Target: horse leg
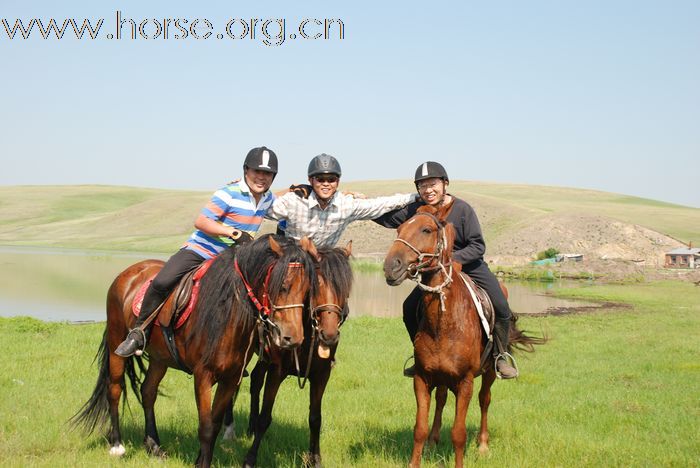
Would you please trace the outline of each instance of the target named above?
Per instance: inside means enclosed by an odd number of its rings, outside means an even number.
[[[105,352],[109,354],[108,358],[109,366],[109,379],[107,397],[109,404],[109,409],[111,425],[110,431],[108,435],[108,440],[110,444],[110,455],[115,456],[121,456],[125,454],[126,450],[122,442],[120,430],[119,413],[119,403],[122,392],[122,387],[125,381],[124,377],[125,359],[118,356],[106,349]]]
[[[481,412],[481,420],[480,429],[478,437],[478,448],[480,453],[484,454],[488,453],[489,449],[488,445],[489,437],[487,421],[488,417],[488,410],[491,400],[491,387],[495,380],[496,376],[494,369],[492,367],[490,371],[482,375],[482,382],[479,394],[479,400]]]
[[[431,399],[430,390],[426,381],[421,376],[417,375],[414,378],[414,390],[417,406],[416,422],[414,428],[414,443],[410,462],[409,466],[413,468],[418,468],[421,463],[421,457],[423,448],[428,435],[428,426],[430,399]]]
[[[219,433],[226,413],[230,411],[232,414],[232,409],[239,387],[236,380],[232,379],[221,379],[218,383],[217,388],[212,407],[212,453],[214,449],[214,444]],[[231,423],[231,431],[233,427]]]
[[[211,375],[207,372],[195,373],[195,392],[199,421],[198,435],[200,447],[196,463],[196,467],[210,468],[213,456],[211,438],[212,419],[211,402],[211,394],[213,383]]]
[[[259,359],[250,375],[250,410],[248,428],[247,432],[249,436],[254,435],[260,410],[260,392],[265,381],[265,376],[270,365]]]
[[[238,387],[234,392],[231,401],[227,406],[224,413],[223,426],[224,424],[224,433],[222,439],[225,440],[235,440],[235,428],[233,422],[233,409],[237,400],[238,395],[240,387]]]
[[[265,384],[262,407],[255,426],[254,440],[248,452],[244,461],[243,468],[249,468],[255,466],[257,459],[257,453],[263,437],[272,422],[272,410],[279,388],[285,377],[279,367],[275,367],[268,370]]]
[[[456,401],[455,417],[451,435],[455,453],[455,468],[463,468],[464,451],[467,439],[466,428],[466,417],[468,408],[473,392],[473,375],[468,375],[458,386],[455,393]]]
[[[151,360],[146,375],[145,379],[141,387],[141,392],[145,421],[145,431],[144,444],[148,453],[155,456],[164,457],[165,453],[160,446],[160,441],[157,429],[154,408],[159,384],[167,371],[167,365],[155,360]]]
[[[316,468],[320,468],[322,466],[320,450],[320,433],[322,422],[322,400],[331,372],[330,365],[328,368],[313,378],[310,382],[310,398],[309,417],[308,421],[310,430],[310,447],[309,449],[310,459],[308,464]]]
[[[439,386],[436,391],[436,397],[435,395],[436,405],[433,423],[428,440],[432,444],[436,445],[439,443],[441,426],[442,424],[442,416],[444,407],[446,403],[448,390],[446,386]]]

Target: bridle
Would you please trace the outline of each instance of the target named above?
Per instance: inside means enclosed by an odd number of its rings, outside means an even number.
[[[273,262],[268,268],[266,276],[263,285],[262,302],[258,300],[251,286],[244,276],[238,264],[237,259],[234,259],[234,267],[243,282],[247,292],[248,296],[258,311],[258,320],[261,321],[271,328],[274,328],[280,331],[278,326],[270,320],[271,315],[280,310],[284,310],[302,307],[304,307],[304,303],[286,305],[280,306],[270,302],[269,293],[269,284],[272,272],[278,262]],[[291,262],[286,266],[289,268],[302,268],[302,263],[298,262]]]
[[[441,309],[445,311],[445,295],[443,289],[450,285],[452,281],[452,273],[453,269],[451,260],[446,264],[440,261],[444,250],[447,246],[447,237],[445,229],[437,217],[430,213],[420,212],[414,216],[420,215],[429,217],[436,225],[438,230],[438,237],[435,253],[422,252],[405,240],[399,237],[394,240],[394,242],[399,242],[410,248],[417,256],[416,262],[407,265],[408,278],[417,283],[417,286],[424,291],[439,294],[440,298]],[[422,282],[422,273],[439,270],[445,277],[444,281],[438,286],[430,286]],[[437,265],[432,265],[437,259]]]
[[[247,361],[247,354],[253,339],[253,335],[257,329],[259,337],[260,349],[260,355],[262,355],[266,338],[268,341],[270,336],[276,330],[278,334],[282,334],[280,328],[271,319],[275,312],[297,308],[304,308],[304,303],[282,305],[278,305],[271,303],[269,295],[269,285],[272,272],[278,262],[273,262],[268,268],[266,276],[263,285],[262,301],[258,300],[251,286],[246,279],[242,272],[236,259],[234,259],[234,268],[244,284],[249,298],[258,311],[257,322],[258,326],[252,330],[250,343],[246,352],[246,363]],[[286,268],[302,268],[304,265],[300,262],[289,262]],[[243,372],[245,369],[243,366],[239,380],[239,384],[242,379]]]

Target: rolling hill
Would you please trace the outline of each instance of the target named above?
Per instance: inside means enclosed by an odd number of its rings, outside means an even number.
[[[538,252],[553,247],[562,252],[582,253],[588,257],[644,261],[652,265],[660,264],[666,251],[692,241],[695,246],[700,245],[700,209],[605,192],[557,187],[452,181],[449,192],[468,201],[479,214],[487,244],[487,258],[494,263],[515,265],[527,262]],[[193,219],[212,193],[110,186],[0,186],[0,244],[16,246],[46,246],[91,249],[167,252],[175,251],[191,232]],[[353,250],[356,256],[382,258],[396,234],[369,221],[355,223],[348,228],[340,243],[353,239]],[[359,191],[371,196],[414,190],[411,181],[343,182],[341,189]],[[264,222],[263,232],[270,232],[275,228],[271,222]]]

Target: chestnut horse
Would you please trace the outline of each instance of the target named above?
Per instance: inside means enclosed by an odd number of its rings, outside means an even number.
[[[303,342],[303,302],[309,291],[315,273],[311,257],[306,253],[314,245],[306,238],[301,245],[285,243],[283,247],[273,236],[268,235],[251,242],[227,249],[215,258],[208,272],[202,277],[199,299],[191,315],[182,327],[175,330],[175,339],[182,364],[192,370],[199,421],[198,435],[200,446],[196,464],[207,468],[211,464],[215,439],[220,429],[225,408],[239,386],[243,371],[253,353],[259,329],[265,330],[263,338],[282,349],[294,348]],[[141,382],[137,367],[143,372],[144,364],[141,357],[122,358],[113,353],[135,320],[132,310],[132,302],[139,288],[162,268],[163,261],[147,260],[131,266],[118,275],[107,293],[107,324],[97,355],[100,369],[97,383],[92,395],[72,421],[92,432],[98,425],[106,426],[108,414],[111,422],[108,439],[111,446],[110,454],[120,456],[125,453],[119,426],[119,399],[123,390],[126,401],[125,373],[129,378],[132,388],[144,410],[145,420],[145,447],[151,454],[163,455],[157,430],[154,409],[159,384],[169,367],[178,368],[161,333],[154,331],[146,348],[148,367],[139,395],[138,388]],[[164,313],[174,306],[175,298],[173,293],[162,306]],[[265,296],[269,299],[270,308],[254,306],[253,296],[266,305]],[[212,385],[218,384],[212,405]]]
[[[351,242],[345,248],[319,249],[318,253],[311,251],[312,256],[316,259],[316,283],[313,287],[309,305],[304,317],[304,341],[300,347],[292,351],[288,350],[260,358],[251,374],[251,397],[248,433],[255,437],[245,459],[243,467],[253,467],[256,463],[258,449],[266,432],[272,421],[272,411],[276,396],[280,386],[287,376],[293,375],[297,376],[299,387],[303,388],[308,378],[310,385],[310,401],[308,422],[310,431],[309,457],[305,460],[306,465],[321,467],[320,440],[320,432],[322,421],[322,399],[329,380],[340,335],[340,328],[346,318],[347,310],[346,306],[353,280],[349,259],[351,252]],[[262,408],[260,408],[260,393],[264,382],[264,391]]]
[[[449,388],[456,397],[455,417],[451,435],[455,453],[455,467],[462,467],[466,438],[466,413],[472,396],[474,378],[481,375],[482,383],[479,395],[481,422],[478,438],[480,453],[488,452],[487,412],[491,399],[490,389],[496,377],[492,355],[488,357],[483,366],[481,361],[488,339],[482,328],[476,307],[467,287],[460,277],[462,268],[451,260],[455,231],[452,224],[444,222],[449,212],[424,205],[417,213],[398,228],[397,237],[385,258],[384,267],[386,280],[389,285],[398,285],[407,278],[417,281],[423,291],[422,304],[424,315],[414,342],[415,373],[414,390],[417,406],[413,450],[409,466],[420,467],[423,446],[429,435],[431,442],[438,443],[443,409]],[[532,352],[534,344],[541,344],[543,340],[527,336],[514,326],[514,317],[510,335],[511,344]],[[428,432],[428,422],[431,393],[436,386],[436,408],[432,430]]]

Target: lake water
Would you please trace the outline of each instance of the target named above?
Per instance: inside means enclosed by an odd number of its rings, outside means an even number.
[[[147,258],[167,259],[167,255],[86,251],[62,249],[0,247],[0,316],[29,316],[48,321],[105,321],[105,305],[106,292],[114,278],[127,266]],[[401,303],[415,285],[408,281],[396,288],[387,285],[381,272],[368,273],[356,273],[350,307],[352,316],[369,315],[381,317],[396,317],[401,315]],[[559,299],[547,296],[547,292],[562,286],[563,284],[508,282],[511,308],[518,313],[541,313],[550,308],[563,308],[587,305],[580,302]]]

